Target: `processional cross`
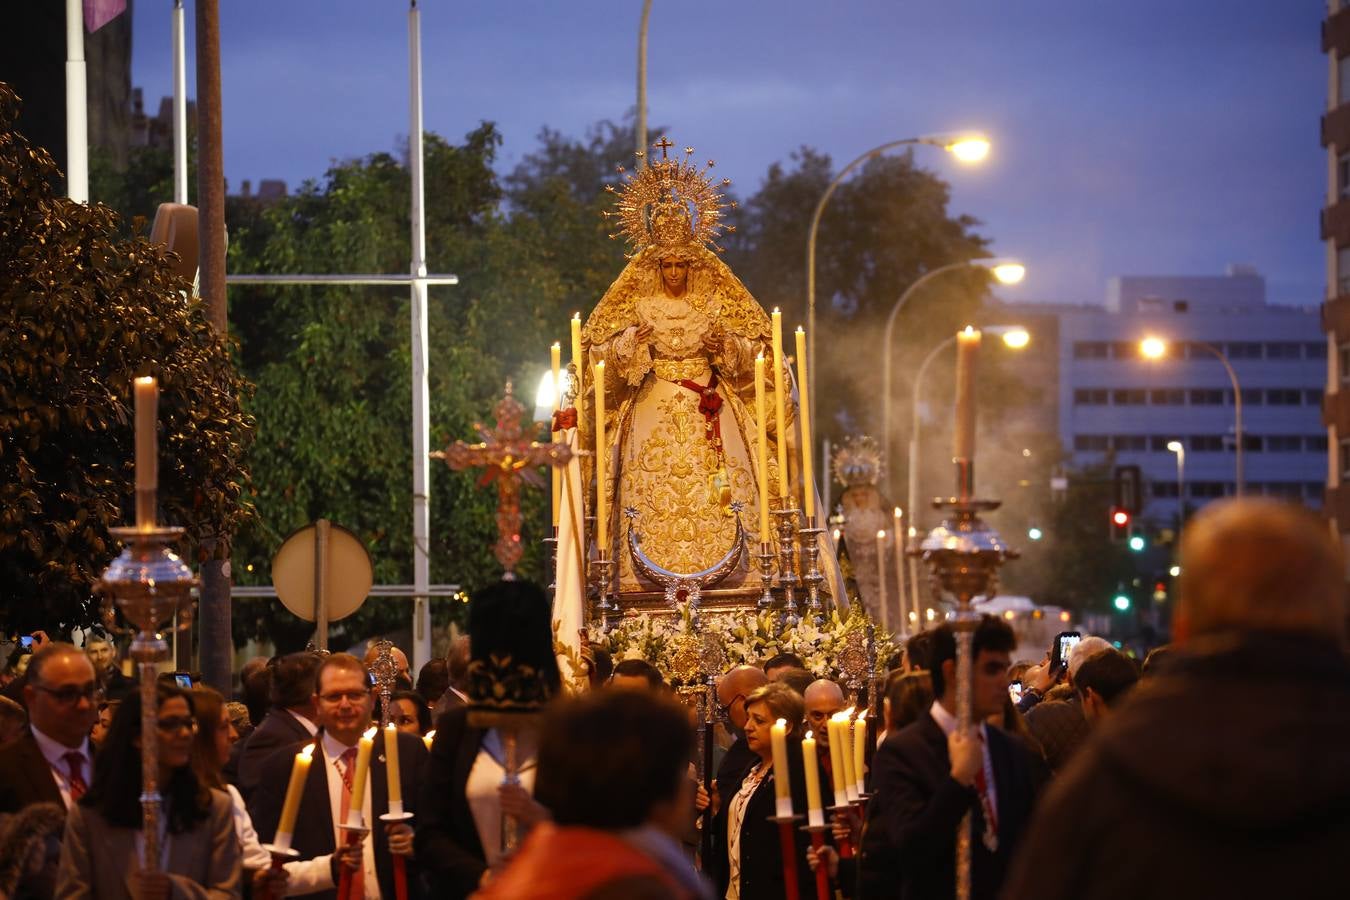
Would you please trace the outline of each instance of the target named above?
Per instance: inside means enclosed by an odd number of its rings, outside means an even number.
[[[520,486],[522,482],[540,488],[546,486],[534,468],[543,465],[562,467],[569,463],[574,454],[569,445],[562,443],[542,443],[532,440],[522,424],[527,409],[514,398],[512,383],[508,381],[505,387],[505,396],[495,405],[496,427],[490,430],[480,423],[474,425],[483,442],[474,444],[456,441],[444,450],[431,452],[431,457],[445,460],[450,469],[458,471],[473,467],[486,469],[477,482],[480,487],[496,482],[498,493],[498,505],[495,517],[499,535],[493,553],[504,568],[503,580],[513,580],[515,567],[523,555],[521,536]]]

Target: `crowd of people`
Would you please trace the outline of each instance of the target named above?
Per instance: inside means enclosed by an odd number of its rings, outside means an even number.
[[[304,652],[251,661],[241,669],[237,699],[163,676],[155,688],[154,735],[142,734],[142,695],[105,639],[76,647],[41,636],[0,699],[0,898],[197,898],[311,896],[351,898],[765,898],[834,896],[915,900],[956,896],[958,833],[968,822],[972,898],[1340,897],[1339,851],[1350,842],[1350,665],[1346,658],[1345,562],[1322,523],[1296,508],[1264,500],[1216,503],[1188,523],[1172,643],[1140,662],[1101,638],[1084,637],[1066,655],[1016,661],[1017,637],[1003,620],[986,617],[973,624],[969,725],[958,721],[957,634],[951,623],[911,636],[871,705],[880,716],[864,747],[866,800],[829,810],[824,842],[779,822],[784,802],[804,817],[812,783],[829,792],[839,761],[830,720],[872,701],[786,654],[726,671],[716,683],[717,739],[711,755],[700,750],[701,720],[649,661],[592,655],[592,691],[571,696],[561,688],[544,593],[524,582],[504,583],[471,603],[469,633],[412,677],[406,656],[396,651],[389,735],[371,738],[380,700],[370,672],[374,657]],[[158,751],[159,866],[143,868],[141,751],[148,738]]]

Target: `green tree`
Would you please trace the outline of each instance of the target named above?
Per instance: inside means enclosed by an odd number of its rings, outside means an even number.
[[[164,521],[186,528],[186,553],[198,559],[224,554],[250,507],[240,494],[247,477],[241,461],[251,437],[251,422],[240,406],[249,389],[237,370],[228,345],[212,332],[200,304],[186,297],[191,287],[173,274],[166,251],[140,236],[126,237],[123,219],[106,205],[81,205],[53,195],[50,185],[60,179],[49,155],[12,130],[19,99],[0,83],[0,586],[0,626],[7,632],[44,628],[56,634],[95,620],[91,589],[118,548],[107,531],[132,517],[133,440],[129,404],[132,378],[149,373],[160,378],[160,507]]]

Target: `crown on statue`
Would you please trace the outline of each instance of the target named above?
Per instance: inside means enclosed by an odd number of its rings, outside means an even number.
[[[834,452],[832,463],[835,479],[848,486],[858,486],[875,485],[879,481],[883,465],[881,453],[871,436],[854,437],[847,438],[845,443]]]
[[[703,246],[722,252],[716,241],[720,234],[734,232],[734,227],[723,223],[725,210],[736,207],[735,201],[728,202],[721,190],[732,183],[725,178],[715,182],[709,174],[715,163],[710,159],[702,168],[692,161],[693,147],[685,147],[684,159],[668,157],[668,151],[674,144],[664,137],[652,146],[661,150],[661,160],[653,159],[632,174],[621,166],[617,169],[623,177],[623,186],[606,185],[606,190],[619,196],[615,211],[606,212],[605,216],[618,221],[618,230],[610,234],[611,238],[625,237],[632,249],[631,258],[651,246],[663,251],[678,251]],[[645,158],[645,152],[638,152],[639,159]]]

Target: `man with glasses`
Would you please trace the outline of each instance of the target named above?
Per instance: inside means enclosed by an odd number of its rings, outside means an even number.
[[[717,688],[717,699],[722,720],[728,731],[735,739],[724,755],[718,767],[715,782],[714,807],[727,796],[722,789],[727,783],[738,783],[747,769],[759,761],[759,757],[749,749],[743,732],[747,719],[745,700],[755,689],[768,683],[768,679],[763,670],[751,665],[740,665],[731,669],[719,680]]]
[[[58,803],[67,808],[83,796],[92,778],[92,754],[88,734],[97,720],[101,691],[94,669],[84,652],[69,643],[50,643],[33,654],[23,692],[31,724],[18,739],[0,750],[0,813],[13,813],[35,803]]]
[[[343,866],[352,870],[351,900],[395,897],[392,856],[413,857],[413,828],[407,823],[388,824],[378,818],[389,811],[384,734],[377,737],[362,797],[352,797],[351,790],[359,739],[370,726],[375,700],[365,666],[355,657],[342,653],[326,657],[318,667],[314,697],[319,730],[315,738],[280,749],[263,762],[258,787],[249,803],[254,824],[263,843],[273,840],[296,753],[311,741],[317,745],[302,797],[292,845],[310,865],[305,872],[292,872],[291,884],[302,883],[310,890],[333,891]],[[418,736],[400,733],[397,739],[402,798],[405,811],[416,812],[428,756],[425,744]],[[336,827],[347,820],[350,807],[359,803],[364,824],[372,833],[356,847],[342,852],[346,836]],[[420,882],[410,872],[410,887]]]

